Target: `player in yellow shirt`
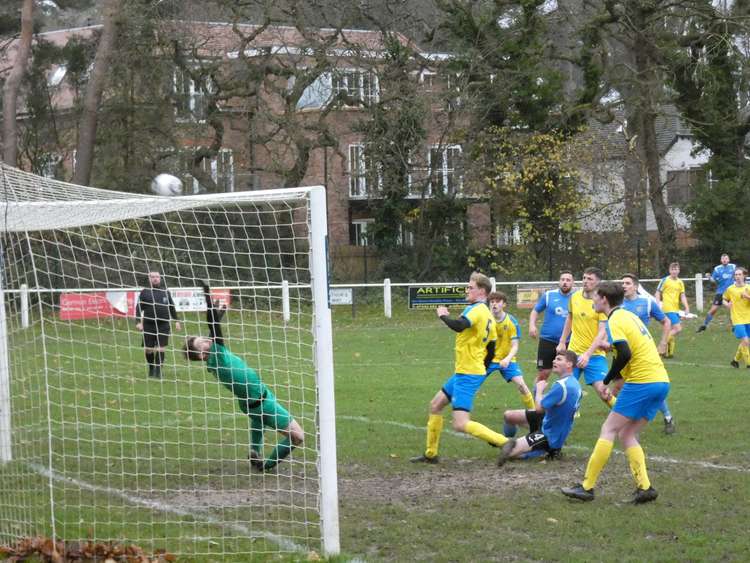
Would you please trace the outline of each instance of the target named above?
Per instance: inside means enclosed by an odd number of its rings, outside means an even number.
[[[674,262],[669,265],[669,275],[664,277],[660,282],[655,293],[655,298],[662,310],[668,317],[671,323],[671,331],[667,346],[667,351],[665,357],[669,358],[673,357],[676,346],[676,342],[675,338],[682,330],[680,314],[680,304],[682,303],[685,315],[689,314],[690,310],[685,291],[685,286],[683,282],[679,277],[680,271],[680,266],[678,262]]]
[[[427,430],[426,448],[424,454],[410,459],[414,463],[438,463],[439,440],[443,425],[442,411],[450,403],[453,409],[452,417],[454,430],[466,433],[481,439],[495,446],[501,446],[508,441],[506,437],[477,422],[470,420],[474,397],[487,376],[486,370],[495,353],[494,326],[494,318],[486,303],[487,298],[491,290],[491,282],[485,275],[476,272],[471,275],[466,291],[468,304],[457,319],[450,318],[448,307],[442,306],[437,307],[437,315],[448,327],[457,332],[455,347],[455,372],[435,395],[430,403]]]
[[[633,499],[635,505],[655,500],[658,494],[651,485],[646,469],[644,453],[638,441],[639,434],[646,424],[653,419],[669,392],[669,378],[652,337],[648,330],[637,316],[621,307],[624,296],[622,284],[606,282],[599,286],[594,297],[596,310],[607,315],[606,329],[608,340],[614,349],[614,359],[605,380],[606,384],[621,376],[625,383],[614,406],[602,426],[599,438],[589,459],[583,482],[561,491],[567,496],[586,501],[594,500],[594,488],[600,474],[610,457],[616,436],[620,439],[637,486]]]
[[[494,328],[496,335],[495,353],[487,370],[487,376],[495,371],[499,371],[505,381],[515,383],[522,398],[522,402],[527,409],[534,410],[535,406],[533,397],[523,378],[523,373],[515,359],[519,346],[521,331],[518,321],[513,315],[504,311],[507,301],[507,296],[501,292],[494,292],[489,295],[490,308],[495,320]]]
[[[734,334],[740,341],[737,351],[730,364],[737,369],[741,360],[745,362],[746,367],[750,368],[750,288],[746,284],[747,269],[737,266],[734,272],[734,284],[725,290],[723,294],[723,302],[730,310],[730,316]]]
[[[602,347],[606,342],[605,326],[606,316],[595,311],[593,297],[603,275],[601,269],[590,267],[583,272],[583,289],[573,292],[569,304],[569,311],[557,349],[558,354],[569,348],[578,355],[578,362],[572,374],[578,379],[583,372],[585,383],[593,387],[601,399],[611,407],[616,400],[607,387],[602,383],[607,371],[606,355]],[[570,342],[566,343],[569,335]]]

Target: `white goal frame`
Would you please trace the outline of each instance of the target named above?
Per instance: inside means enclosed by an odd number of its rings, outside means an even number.
[[[113,198],[75,201],[51,201],[39,198],[34,201],[9,200],[0,201],[0,231],[6,235],[10,233],[23,236],[24,232],[95,225],[100,211],[112,220],[123,220],[148,215],[142,213],[129,215],[125,213],[112,219],[112,203],[142,205],[148,200],[159,203],[159,213],[184,210],[224,203],[262,202],[281,201],[286,197],[308,200],[310,286],[297,285],[298,288],[309,287],[312,297],[312,333],[314,338],[313,355],[316,387],[319,448],[318,455],[320,536],[322,550],[326,556],[336,556],[340,551],[338,501],[333,349],[331,314],[329,302],[329,270],[328,259],[326,191],[323,186],[173,197],[142,196],[112,192]],[[0,466],[13,461],[11,415],[12,408],[10,355],[6,308],[6,299],[10,296],[20,297],[22,323],[28,323],[28,294],[35,292],[34,288],[3,288],[3,266],[0,254]],[[31,176],[18,170],[2,165],[0,169],[0,183],[4,182],[6,172]],[[285,282],[280,289],[288,298],[289,284]],[[50,227],[38,228],[40,215],[45,217],[44,223]],[[42,288],[35,291],[54,291],[50,288]],[[108,291],[128,289],[109,287]],[[53,533],[54,537],[54,517],[51,513]]]

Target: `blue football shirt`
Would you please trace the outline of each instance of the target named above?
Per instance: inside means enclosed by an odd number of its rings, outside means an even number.
[[[579,407],[582,394],[581,386],[577,378],[570,375],[554,382],[551,389],[542,399],[541,404],[545,411],[541,432],[547,437],[550,448],[555,449],[562,448],[566,439],[573,427],[575,414]]]
[[[540,338],[550,341],[558,342],[562,334],[563,329],[568,313],[570,299],[572,291],[565,294],[558,289],[547,291],[541,295],[534,309],[538,314],[546,310],[540,332]]]

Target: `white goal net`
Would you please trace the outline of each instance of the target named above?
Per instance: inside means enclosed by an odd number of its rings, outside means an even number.
[[[0,167],[0,475],[0,545],[12,546],[25,538],[41,536],[64,542],[128,542],[153,553],[162,550],[188,560],[244,560],[286,553],[338,553],[338,526],[331,328],[327,289],[325,191],[318,187],[168,198],[115,192],[66,184],[4,166]],[[191,345],[207,344],[203,357],[189,362],[182,350],[187,336],[199,336]],[[153,286],[148,272],[159,272],[161,281]],[[218,324],[223,339],[208,340]],[[213,331],[206,305],[213,305]],[[159,307],[167,294],[174,303]],[[301,429],[302,442],[293,430],[297,423]]]

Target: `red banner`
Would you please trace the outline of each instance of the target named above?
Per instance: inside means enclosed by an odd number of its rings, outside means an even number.
[[[77,320],[95,318],[106,316],[126,316],[135,317],[136,292],[117,291],[112,292],[72,293],[61,293],[59,316],[61,320]]]

